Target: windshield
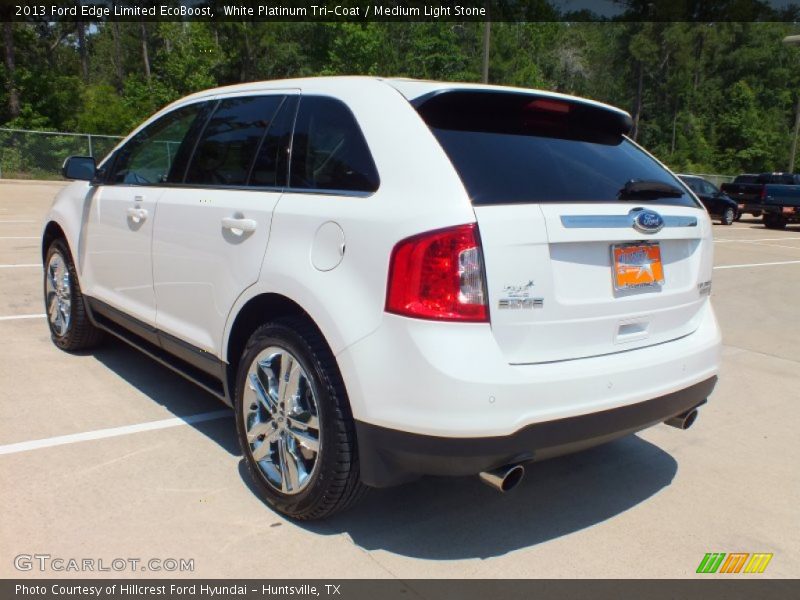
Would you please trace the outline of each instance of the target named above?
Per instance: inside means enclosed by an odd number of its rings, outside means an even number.
[[[678,180],[623,135],[630,123],[627,116],[601,107],[517,93],[458,91],[439,94],[418,106],[418,110],[451,160],[475,205],[545,202],[620,202],[620,192],[629,181],[659,182],[679,188],[679,197],[647,199],[650,203],[697,207],[695,201],[686,193]]]

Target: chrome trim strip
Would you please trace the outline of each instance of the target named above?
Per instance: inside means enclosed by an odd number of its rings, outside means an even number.
[[[633,227],[635,213],[628,215],[563,215],[560,217],[562,224],[565,228],[622,228]],[[663,215],[664,227],[696,227],[698,222],[696,217],[686,216],[677,216]]]

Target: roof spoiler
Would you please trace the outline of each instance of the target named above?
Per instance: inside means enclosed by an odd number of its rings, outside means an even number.
[[[613,107],[573,97],[502,90],[480,89],[444,89],[415,98],[411,102],[429,126],[433,128],[553,137],[618,145],[622,137],[631,131],[633,122],[629,114]]]

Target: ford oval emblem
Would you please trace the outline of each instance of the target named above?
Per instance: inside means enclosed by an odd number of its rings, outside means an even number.
[[[633,219],[633,228],[643,233],[655,234],[661,230],[665,224],[663,217],[658,212],[646,209],[637,212]]]

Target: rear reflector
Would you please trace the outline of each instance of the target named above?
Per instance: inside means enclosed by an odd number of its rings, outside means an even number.
[[[387,312],[416,318],[451,321],[488,322],[488,312],[483,273],[483,262],[477,227],[475,223],[425,233],[401,240],[394,248],[390,263],[386,307]]]

